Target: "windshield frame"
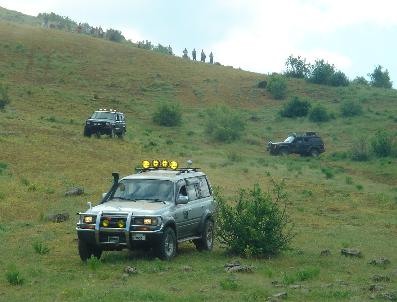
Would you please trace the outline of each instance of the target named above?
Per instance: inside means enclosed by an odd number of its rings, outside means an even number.
[[[159,202],[175,202],[175,182],[172,181],[168,179],[159,179],[155,178],[145,179],[137,178],[134,178],[130,179],[123,179],[115,186],[114,187],[107,201],[117,200],[129,202],[132,201],[136,201]],[[157,198],[144,198],[138,197],[140,198],[123,199],[118,197],[114,197],[114,196],[116,192],[119,187],[120,183],[131,182],[142,182],[145,181],[152,181],[165,182],[169,182],[170,184],[171,191],[170,196],[171,194],[171,199],[169,200]]]
[[[116,116],[116,114],[115,112],[101,111],[96,111],[91,115],[90,119],[94,119],[109,120],[115,120]],[[104,117],[102,116],[107,115]]]

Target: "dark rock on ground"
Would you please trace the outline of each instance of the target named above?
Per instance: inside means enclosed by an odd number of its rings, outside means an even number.
[[[324,249],[326,250],[323,250],[320,252],[320,256],[330,256],[331,255],[331,251],[328,249]]]
[[[387,282],[391,281],[391,278],[390,277],[385,275],[380,275],[376,274],[371,276],[371,280],[373,280],[375,282]]]
[[[128,266],[124,268],[124,273],[125,273],[129,275],[137,274],[138,272],[137,268],[129,266]]]
[[[79,187],[75,187],[70,189],[66,192],[65,191],[65,196],[78,196],[84,194],[84,189]]]
[[[341,250],[341,254],[345,256],[358,257],[362,257],[362,254],[360,250],[349,248],[342,248]]]
[[[379,295],[382,298],[386,300],[393,301],[397,301],[397,293],[396,291],[394,292],[386,292]]]
[[[281,293],[274,294],[273,297],[275,298],[282,299],[287,298],[288,295],[287,292],[279,292]]]
[[[371,260],[367,263],[370,264],[375,265],[379,265],[384,266],[390,264],[390,260],[386,259],[388,258],[380,257],[382,258],[374,259]]]
[[[46,220],[49,221],[51,221],[55,223],[60,223],[69,220],[70,216],[69,217],[69,213],[65,212],[63,213],[53,214],[49,214],[46,216]]]
[[[240,272],[253,272],[254,268],[253,266],[244,265],[240,264],[241,263],[237,261],[233,263],[229,263],[225,264],[225,271],[229,273]]]
[[[190,272],[194,269],[190,266],[188,265],[186,265],[182,267],[182,271],[185,272]]]
[[[385,288],[383,286],[376,284],[372,284],[371,286],[370,284],[369,290],[373,292],[376,292],[381,291]]]

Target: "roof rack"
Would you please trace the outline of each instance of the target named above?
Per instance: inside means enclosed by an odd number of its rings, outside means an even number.
[[[151,167],[146,169],[144,168],[135,168],[135,170],[139,173],[141,173],[149,171],[178,171],[177,175],[179,175],[183,173],[195,172],[199,172],[197,171],[201,169],[199,168],[180,168],[174,169],[164,168],[158,167],[160,168],[153,168]]]

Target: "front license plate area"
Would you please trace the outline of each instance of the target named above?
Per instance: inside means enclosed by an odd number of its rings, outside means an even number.
[[[141,240],[146,240],[146,238],[145,234],[133,234],[132,236],[132,240],[138,240],[143,241]]]
[[[118,236],[109,236],[108,238],[108,242],[115,243],[119,243],[120,241],[120,237]]]

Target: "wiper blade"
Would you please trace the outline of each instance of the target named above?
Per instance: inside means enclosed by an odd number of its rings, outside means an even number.
[[[111,199],[117,199],[129,201],[135,201],[136,203],[136,200],[134,199],[130,199],[122,197],[114,197]]]

